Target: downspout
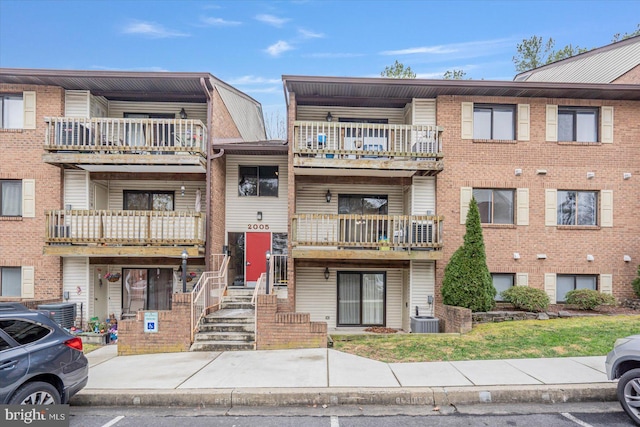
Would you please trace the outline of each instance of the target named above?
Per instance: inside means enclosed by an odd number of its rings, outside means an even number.
[[[209,222],[211,205],[211,171],[213,131],[212,120],[212,95],[207,86],[205,77],[200,77],[200,83],[207,97],[207,141],[206,160],[207,164],[206,171],[206,190],[205,194],[206,206],[204,224],[205,222],[205,271],[211,271],[211,235]]]

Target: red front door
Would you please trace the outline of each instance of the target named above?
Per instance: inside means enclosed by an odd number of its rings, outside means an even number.
[[[262,273],[266,272],[266,251],[271,250],[271,233],[267,232],[246,232],[246,271],[245,275],[246,285],[249,287],[254,287],[258,279]]]

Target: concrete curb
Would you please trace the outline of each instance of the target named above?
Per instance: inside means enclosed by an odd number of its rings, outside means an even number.
[[[170,406],[203,407],[267,406],[272,407],[284,406],[343,405],[420,405],[441,406],[486,403],[554,403],[608,401],[616,401],[616,383],[594,383],[589,384],[534,385],[506,386],[375,388],[279,388],[223,389],[203,389],[141,390],[129,389],[123,390],[85,389],[71,399],[71,406]]]

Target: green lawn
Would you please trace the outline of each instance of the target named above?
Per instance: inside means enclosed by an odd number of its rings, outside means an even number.
[[[462,335],[446,334],[393,334],[371,335],[332,335],[335,349],[345,352],[385,362],[412,362],[435,361],[476,360],[520,358],[565,357],[604,355],[610,351],[616,339],[627,335],[640,334],[640,316],[597,316],[546,320],[514,321],[477,325],[470,333]]]

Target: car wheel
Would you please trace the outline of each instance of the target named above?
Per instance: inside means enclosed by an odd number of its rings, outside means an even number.
[[[31,382],[23,385],[19,388],[15,392],[8,404],[21,405],[39,405],[60,404],[60,394],[54,386],[45,382]]]
[[[636,424],[640,426],[640,367],[627,372],[620,377],[617,388],[617,395],[623,409]]]

